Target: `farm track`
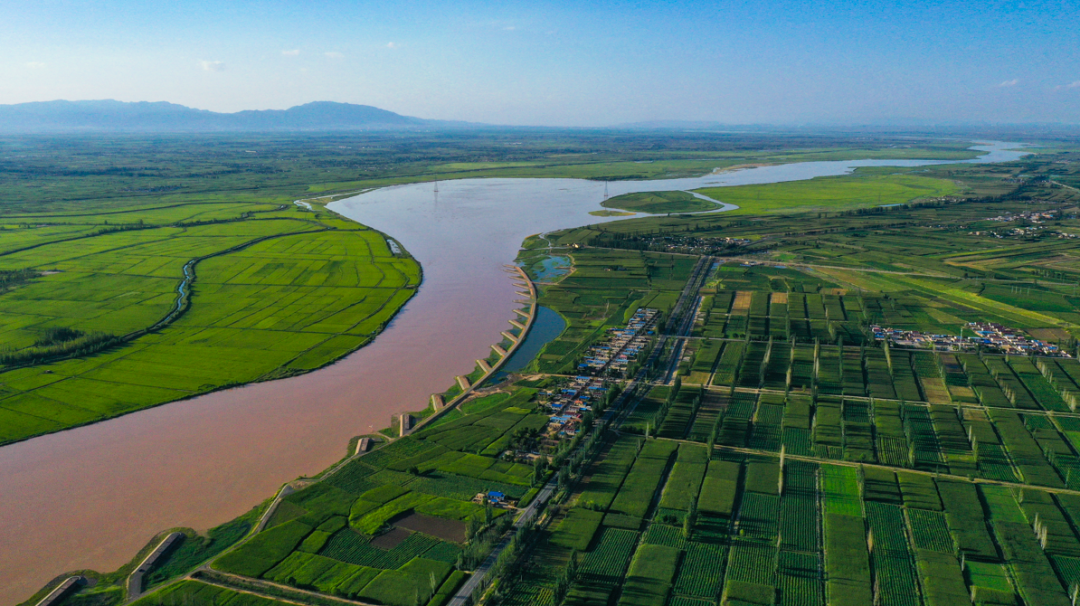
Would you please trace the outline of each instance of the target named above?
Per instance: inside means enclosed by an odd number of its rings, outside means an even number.
[[[308,602],[302,602],[270,595],[253,591],[248,589],[242,589],[217,581],[213,581],[209,579],[203,578],[199,582],[243,594],[269,599],[299,606],[313,606]]]
[[[311,602],[297,601],[305,597],[311,597],[320,600],[355,606],[377,606],[370,603],[342,598],[328,594],[320,593],[258,579],[216,571],[200,575],[195,580],[231,590],[258,596],[277,601],[282,600],[303,606],[312,606]],[[280,593],[293,594],[294,598],[284,598],[272,593],[262,593],[245,586],[253,585],[265,589],[273,589]],[[236,581],[234,585],[213,577],[225,578]]]
[[[961,409],[968,408],[987,410],[1001,410],[1019,413],[1026,415],[1042,415],[1050,417],[1080,418],[1080,412],[1073,412],[1053,411],[1041,409],[1023,409],[1012,407],[990,406],[982,404],[960,403],[953,402],[943,403],[932,403],[925,401],[850,395],[834,395],[830,397],[861,401],[876,402],[902,403],[925,408],[931,406],[948,406]],[[735,393],[771,394],[784,395],[786,391],[766,388],[735,387]],[[688,382],[683,382],[684,387],[703,387],[708,390],[728,391],[731,385],[707,385]],[[544,373],[532,373],[538,376],[547,377],[572,378],[576,375]],[[663,386],[668,384],[661,381],[646,382],[650,386]],[[808,392],[792,392],[801,395],[810,396]]]
[[[647,392],[648,382],[644,380],[652,363],[662,354],[667,337],[661,334],[649,357],[639,370],[638,375],[631,380],[615,402],[604,414],[599,422],[610,421],[610,428],[617,436],[619,426],[635,408],[637,404]],[[473,594],[483,585],[483,581],[498,557],[510,542],[510,532],[500,542],[480,567],[448,602],[449,606],[467,606],[471,602]],[[696,301],[698,292],[707,273],[703,268],[708,258],[701,258],[673,308],[672,319],[679,322],[680,330],[688,325],[692,326],[693,315],[684,313],[688,300]],[[549,498],[557,486],[556,482],[553,478],[542,490],[515,522],[514,529],[524,525],[525,521],[535,517],[536,509]],[[677,365],[680,348],[672,348],[666,368],[670,371]]]
[[[1080,490],[1075,490],[1014,482],[1010,482],[981,478],[956,475],[952,474],[872,463],[856,462],[825,458],[791,454],[785,452],[784,459],[857,468],[866,467],[930,476],[936,479],[947,479],[978,484],[994,485],[1020,489],[1036,489],[1040,491],[1080,496]],[[714,449],[737,453],[771,457],[779,459],[781,453],[753,448],[721,445],[714,445]],[[656,439],[664,440],[682,444],[703,445],[699,442],[682,439],[657,437]]]
[[[793,262],[787,262],[764,260],[757,258],[729,257],[724,257],[724,260],[751,262],[762,265],[769,266],[779,266],[818,269],[829,269],[855,272],[921,276],[943,278],[956,278],[956,276],[950,274],[934,272],[901,271],[891,270],[886,270],[862,267],[833,266]]]
[[[676,338],[692,330],[696,314],[696,309],[700,302],[698,293],[709,273],[707,268],[711,268],[713,261],[712,257],[700,257],[672,310],[672,319],[665,325],[670,327],[673,320],[678,323],[675,332],[676,342],[672,348],[672,353],[663,375],[663,384],[671,381],[681,358],[684,343]],[[671,336],[662,333],[656,347],[661,350]]]

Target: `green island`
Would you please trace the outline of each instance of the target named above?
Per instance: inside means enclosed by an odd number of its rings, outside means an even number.
[[[650,192],[626,194],[612,197],[602,202],[602,206],[615,209],[653,214],[688,212],[699,212],[713,210],[720,208],[718,204],[697,197],[687,192],[679,191],[671,192]]]
[[[579,227],[525,240],[517,261],[534,276],[550,255],[570,257],[574,271],[539,286],[537,303],[562,315],[567,327],[524,368],[408,430],[390,428],[373,445],[312,479],[301,479],[251,512],[203,535],[185,529],[133,583],[132,573],[169,533],[157,537],[127,565],[109,574],[82,572],[93,584],[73,584],[57,604],[86,605],[279,604],[421,606],[572,606],[1069,605],[1080,584],[1080,308],[1080,152],[1060,144],[1014,162],[858,171],[851,176],[721,190],[717,198],[740,205],[740,212],[643,217]],[[402,301],[418,279],[414,263],[377,248],[384,236],[324,213],[271,206],[228,226],[252,240],[281,221],[300,233],[263,241],[354,236],[368,255],[358,267],[378,267]],[[458,159],[429,168],[439,174],[596,173],[601,165],[553,168],[541,157],[513,163]],[[375,334],[378,315],[335,324],[325,340],[359,338],[310,356],[309,366],[288,366],[297,354],[269,369],[312,368]],[[13,276],[2,303],[42,280],[96,267],[59,258]],[[155,227],[179,251],[164,286],[166,312],[184,263],[194,257],[175,221]],[[693,171],[699,161],[665,160],[607,160],[604,177],[666,168]],[[48,336],[59,343],[92,338],[104,325],[57,314]],[[137,340],[51,364],[61,376],[65,364],[92,364],[136,347]],[[201,262],[190,310],[154,336],[181,331],[198,310],[202,271]],[[963,157],[961,148],[892,151],[903,157]],[[818,141],[800,159],[847,157],[860,149],[824,149]],[[780,161],[784,154],[732,154],[730,163]],[[211,284],[224,289],[228,267],[242,265],[227,252]],[[23,347],[45,352],[56,346],[27,331]],[[382,180],[419,178],[421,167],[408,165]],[[264,273],[297,279],[303,270],[288,264]],[[364,187],[366,182],[338,181],[315,188]],[[63,578],[24,603],[35,604]],[[379,289],[370,283],[327,287]],[[279,319],[273,310],[253,323]]]

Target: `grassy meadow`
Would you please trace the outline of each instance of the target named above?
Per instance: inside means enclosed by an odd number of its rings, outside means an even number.
[[[955,183],[942,179],[904,174],[904,175],[861,174],[858,170],[854,176],[821,177],[805,181],[702,189],[697,192],[711,198],[739,206],[734,214],[752,214],[813,211],[830,212],[906,203],[919,198],[937,198],[955,193],[960,189]]]

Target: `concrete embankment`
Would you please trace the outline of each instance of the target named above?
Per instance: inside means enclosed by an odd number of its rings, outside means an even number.
[[[524,341],[536,317],[537,311],[537,292],[535,286],[524,271],[517,266],[506,265],[504,270],[517,276],[530,289],[528,293],[518,293],[524,296],[528,296],[528,300],[516,302],[529,305],[531,310],[527,313],[515,308],[514,312],[527,321],[523,324],[515,321],[510,321],[521,331],[516,336],[506,330],[501,333],[512,345],[505,350],[498,345],[492,345],[491,349],[501,357],[493,364],[488,364],[484,361],[476,360],[485,374],[474,384],[470,385],[464,376],[455,377],[462,390],[460,394],[442,406],[436,406],[433,414],[416,424],[415,430],[419,429],[441,417],[443,413],[456,407],[468,398],[475,387],[482,384],[504,364]],[[432,398],[433,404],[437,396],[433,394]]]
[[[81,576],[73,576],[66,579],[42,599],[36,606],[51,606],[60,602],[76,586],[83,582],[84,578]]]
[[[404,436],[411,432],[413,428],[413,418],[411,414],[407,413],[402,413],[397,416],[397,424],[399,428],[399,435]]]
[[[157,561],[178,541],[185,535],[179,532],[173,532],[164,538],[158,545],[139,565],[128,578],[128,599],[134,599],[142,594],[143,588],[144,577],[152,568]]]
[[[371,438],[364,437],[358,440],[355,451],[354,456],[366,452],[370,449],[371,442]]]
[[[296,489],[291,484],[287,484],[280,490],[274,500],[264,513],[262,517],[257,525],[255,531],[251,534],[255,534],[263,530],[271,517],[283,498],[296,491]]]

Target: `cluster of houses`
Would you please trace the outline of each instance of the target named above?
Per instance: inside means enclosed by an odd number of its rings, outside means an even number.
[[[517,505],[517,500],[509,497],[504,493],[500,491],[487,491],[485,492],[477,493],[472,500],[475,504],[488,505],[496,508],[505,509],[512,509]]]
[[[995,231],[979,230],[969,232],[969,235],[978,236],[985,236],[1002,239],[1013,237],[1035,236],[1043,227],[1016,227],[1011,229]]]
[[[560,442],[576,435],[585,414],[593,409],[593,405],[606,397],[608,389],[605,381],[610,377],[624,375],[628,365],[646,348],[659,316],[658,310],[639,307],[625,328],[610,330],[606,340],[590,348],[579,368],[579,375],[561,380],[556,387],[537,393],[539,402],[549,409],[549,421],[543,432],[540,444],[540,452],[550,452],[555,450]]]
[[[688,254],[698,254],[703,255],[723,253],[733,248],[743,247],[752,244],[752,240],[743,238],[717,237],[666,236],[648,237],[648,249],[654,251]]]
[[[538,392],[537,396],[539,403],[549,409],[549,420],[546,426],[542,428],[538,443],[534,442],[535,450],[528,452],[520,451],[513,453],[515,460],[533,463],[535,459],[555,453],[561,443],[576,436],[580,428],[584,415],[592,409],[595,402],[602,401],[606,396],[608,389],[603,378],[591,376],[578,376],[562,381],[556,387]],[[514,508],[517,504],[515,500],[498,491],[487,491],[475,495],[473,502],[479,504],[486,504],[498,508]]]
[[[607,382],[611,376],[624,374],[627,367],[645,348],[660,316],[658,309],[638,308],[624,328],[610,330],[605,340],[588,351],[577,376],[560,378],[557,384],[537,393],[537,400],[548,412],[548,423],[541,429],[537,441],[530,441],[529,452],[513,452],[515,460],[531,461],[556,452],[560,444],[577,435],[585,416],[607,397],[609,388]],[[476,494],[473,501],[501,508],[513,508],[517,503],[498,491],[487,491]]]
[[[1074,239],[1079,236],[1068,232],[1056,231],[1047,231],[1044,226],[1033,226],[1031,227],[1015,227],[1010,229],[999,231],[971,231],[968,235],[993,237],[999,239],[1003,239],[1013,237],[1027,237],[1034,236],[1038,234],[1055,235],[1060,239]]]
[[[969,327],[978,335],[971,339],[1006,353],[1025,355],[1053,356],[1058,357],[1070,357],[1068,353],[1062,350],[1056,345],[1028,337],[1022,330],[1005,327],[997,323],[969,323]]]
[[[607,339],[590,347],[578,365],[577,372],[582,375],[597,376],[624,376],[628,366],[647,346],[650,336],[654,334],[654,327],[659,314],[658,310],[649,308],[639,308],[630,320],[625,328],[609,330]]]
[[[539,394],[540,402],[550,409],[549,421],[544,431],[544,437],[541,442],[541,450],[554,449],[559,442],[576,434],[584,414],[592,409],[593,404],[605,397],[607,389],[602,378],[593,376],[576,376],[557,387]]]
[[[888,340],[890,343],[904,347],[923,348],[928,348],[945,351],[975,349],[976,345],[961,337],[950,335],[925,333],[920,331],[912,331],[872,325],[870,328],[876,341]]]
[[[1006,223],[1022,220],[1031,225],[1018,226],[1005,229],[970,231],[968,235],[979,236],[987,236],[1002,239],[1012,237],[1028,237],[1040,234],[1049,235],[1055,235],[1059,238],[1069,239],[1079,237],[1069,232],[1049,231],[1042,222],[1061,218],[1061,211],[1051,210],[1049,211],[1024,211],[1018,214],[1007,212],[998,216],[986,218],[983,220]]]
[[[924,332],[886,328],[876,325],[870,326],[876,341],[887,341],[903,347],[928,348],[944,351],[971,350],[981,348],[1016,355],[1030,355],[1060,357],[1071,357],[1068,353],[1053,344],[1028,337],[1023,331],[993,323],[972,322],[965,328],[975,334],[971,336],[961,336],[923,333]]]
[[[667,236],[630,236],[617,240],[616,247],[621,248],[685,254],[708,255],[716,255],[725,253],[733,249],[747,246],[753,243],[751,239],[726,237],[700,237],[677,235]],[[571,248],[578,248],[579,244],[571,244]]]
[[[1052,220],[1057,218],[1057,211],[1052,210],[1050,211],[1024,211],[1015,215],[1009,212],[998,216],[985,219],[985,220],[1001,222],[1009,222],[1017,220],[1024,219],[1036,224],[1046,220]]]

